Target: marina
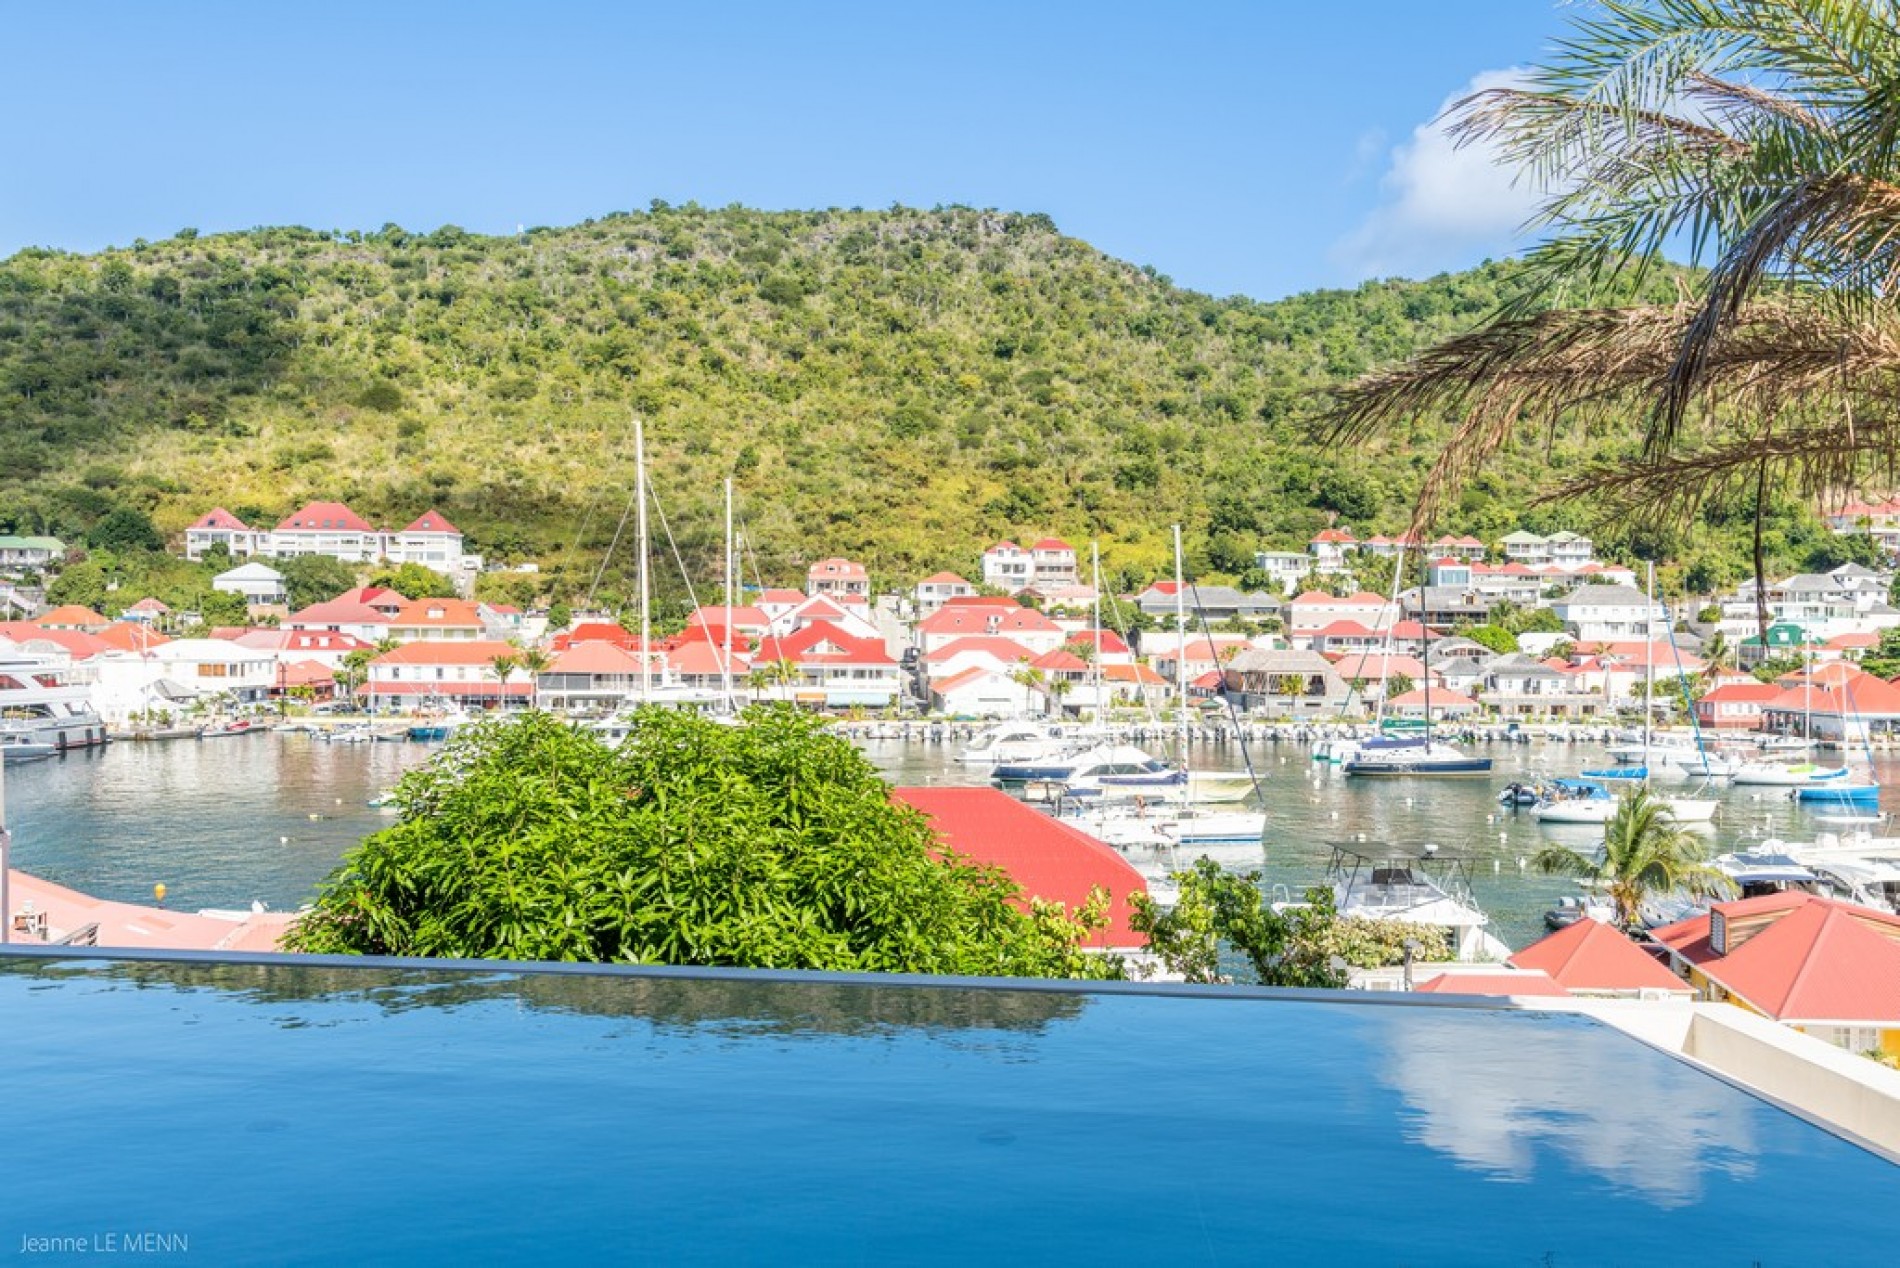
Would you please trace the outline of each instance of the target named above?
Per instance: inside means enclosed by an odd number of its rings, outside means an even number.
[[[214,742],[120,743],[8,767],[14,866],[55,883],[113,900],[144,902],[161,882],[179,910],[300,906],[351,845],[391,822],[377,802],[406,770],[442,751],[439,745],[412,741],[342,743],[297,730]],[[1542,935],[1545,913],[1576,892],[1573,880],[1534,873],[1527,860],[1550,839],[1587,850],[1601,833],[1601,826],[1540,823],[1526,810],[1499,805],[1499,793],[1600,767],[1607,758],[1602,744],[1591,739],[1514,741],[1502,730],[1470,747],[1495,762],[1490,778],[1354,780],[1316,756],[1318,731],[1247,740],[1207,729],[1189,745],[1189,768],[1245,777],[1249,757],[1263,791],[1259,803],[1220,803],[1221,811],[1263,812],[1266,826],[1257,848],[1220,839],[1216,860],[1234,871],[1259,870],[1269,890],[1292,899],[1325,880],[1336,842],[1362,846],[1432,842],[1465,858],[1473,901],[1491,918],[1490,932],[1515,948]],[[988,768],[961,759],[975,729],[956,724],[912,725],[868,724],[853,729],[857,744],[887,779],[900,786],[981,786],[991,782]],[[1800,805],[1782,787],[1720,786],[1694,795],[1717,803],[1708,832],[1713,854],[1745,850],[1767,841],[1812,841],[1822,832],[1842,836],[1837,807]],[[1138,864],[1164,861],[1170,844],[1190,862],[1194,844],[1143,833],[1137,819],[1133,838],[1151,841],[1153,858],[1130,855]],[[1876,753],[1874,774],[1885,785],[1900,763]],[[1165,728],[1158,728],[1146,751],[1171,758]],[[1658,780],[1660,790],[1688,795],[1698,785],[1686,780]]]

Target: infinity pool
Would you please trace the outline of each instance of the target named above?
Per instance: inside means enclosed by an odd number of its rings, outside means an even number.
[[[987,988],[666,973],[598,974],[0,959],[0,1055],[10,1160],[0,1184],[0,1252],[71,1259],[153,1233],[140,1253],[206,1262],[554,1260],[672,1263],[995,1263],[1786,1264],[1890,1262],[1900,1167],[1586,1018],[1500,1008]]]

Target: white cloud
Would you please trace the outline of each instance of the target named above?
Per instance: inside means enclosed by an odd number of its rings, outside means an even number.
[[[1351,231],[1334,243],[1330,257],[1357,281],[1376,276],[1403,275],[1417,276],[1472,264],[1482,257],[1507,254],[1518,245],[1519,231],[1536,207],[1537,192],[1514,179],[1515,171],[1498,163],[1493,147],[1479,144],[1456,147],[1440,121],[1446,107],[1473,92],[1522,83],[1523,71],[1513,68],[1481,72],[1460,90],[1448,96],[1433,119],[1419,125],[1405,141],[1391,149],[1380,185],[1382,201]]]

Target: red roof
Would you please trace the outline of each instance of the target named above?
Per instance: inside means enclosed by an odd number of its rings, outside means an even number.
[[[1851,632],[1838,635],[1828,640],[1823,646],[1824,650],[1833,650],[1840,651],[1871,648],[1877,645],[1878,639],[1875,634],[1867,632]]]
[[[888,656],[881,638],[853,636],[835,624],[821,619],[786,636],[769,638],[761,644],[759,655],[770,660],[789,660],[799,665],[814,664],[890,666],[896,663]],[[836,649],[832,651],[819,650],[826,645]]]
[[[641,670],[641,659],[625,647],[613,642],[589,641],[572,645],[556,654],[545,672],[559,674],[624,675],[640,674]]]
[[[1652,935],[1694,964],[1713,981],[1759,1010],[1781,1021],[1900,1023],[1900,917],[1803,893],[1793,892],[1715,905],[1713,911],[1729,922],[1766,917],[1771,921],[1726,955],[1718,953],[1709,938],[1713,916],[1701,916],[1653,931]]]
[[[138,622],[115,622],[93,636],[115,650],[128,651],[142,651],[172,641]]]
[[[166,614],[171,611],[170,607],[154,597],[147,597],[139,600],[127,608],[127,612]]]
[[[80,630],[58,629],[45,629],[29,621],[0,622],[0,637],[24,646],[33,643],[45,644],[64,650],[72,660],[81,660],[115,649],[95,634]]]
[[[983,553],[987,554],[1008,551],[1017,553],[1023,549],[1013,541],[1006,539],[997,543]]]
[[[940,571],[922,580],[919,585],[946,585],[951,584],[969,586],[969,582],[958,574],[947,571]]]
[[[1382,681],[1396,674],[1403,674],[1418,683],[1426,676],[1425,665],[1413,656],[1395,654],[1387,655],[1369,652],[1348,652],[1333,663],[1335,670],[1345,680],[1366,679]]]
[[[102,628],[110,624],[109,618],[82,605],[66,604],[54,608],[34,618],[34,622],[44,628],[56,627]]]
[[[555,636],[550,643],[551,649],[557,652],[582,643],[595,642],[610,643],[630,650],[636,648],[639,642],[638,635],[615,623],[607,622],[584,622],[577,625],[571,630]]]
[[[1582,919],[1513,954],[1508,962],[1517,968],[1542,970],[1571,991],[1639,991],[1645,988],[1687,991],[1689,986],[1620,932],[1598,920]]]
[[[315,604],[290,615],[286,624],[293,626],[316,625],[320,626],[339,625],[387,625],[391,619],[386,613],[362,603],[338,599]]]
[[[1013,610],[1023,606],[1018,600],[1006,595],[970,595],[966,596],[956,596],[946,600],[945,607],[968,608],[999,608]]]
[[[1567,996],[1569,992],[1544,972],[1500,973],[1443,973],[1417,983],[1413,988],[1415,993],[1441,993],[1498,997],[1517,996]]]
[[[1060,539],[1051,537],[1039,540],[1030,548],[1034,551],[1065,551],[1073,553],[1073,546]]]
[[[1383,637],[1359,622],[1349,619],[1341,618],[1314,632],[1312,636],[1318,638]]]
[[[1002,636],[968,635],[953,639],[924,657],[925,663],[942,663],[967,653],[983,652],[1006,664],[1035,659],[1035,653],[1013,640]]]
[[[1314,543],[1354,543],[1355,539],[1351,533],[1340,529],[1329,528],[1319,533],[1310,540]]]
[[[1477,701],[1465,695],[1445,689],[1433,690],[1428,697],[1423,689],[1414,689],[1393,697],[1385,703],[1391,706],[1428,706],[1445,711],[1471,711],[1480,707]]]
[[[250,531],[248,526],[230,512],[222,507],[218,507],[202,516],[187,529],[209,529]]]
[[[757,601],[759,605],[785,605],[794,606],[804,601],[807,597],[802,591],[781,588],[765,589],[759,596]]]
[[[389,620],[392,626],[406,628],[445,629],[452,628],[481,628],[483,624],[477,605],[472,601],[457,599],[430,598],[409,601]]]
[[[1031,663],[1034,668],[1052,672],[1081,672],[1088,670],[1088,663],[1074,654],[1062,649],[1056,649],[1037,658]]]
[[[1731,682],[1715,688],[1700,697],[1698,702],[1721,703],[1762,703],[1781,695],[1781,689],[1772,684],[1752,681],[1748,682]]]
[[[1118,634],[1111,630],[1084,630],[1071,633],[1065,640],[1067,644],[1094,648],[1099,642],[1099,652],[1104,655],[1128,654],[1130,650],[1129,646]]]
[[[721,650],[714,641],[695,641],[666,652],[666,665],[673,673],[700,676],[716,675],[728,671]],[[742,641],[734,646],[730,659],[730,673],[742,677],[750,669],[744,649],[746,643]]]
[[[894,788],[893,798],[926,814],[946,848],[973,861],[1002,869],[1031,897],[1065,904],[1072,912],[1088,901],[1092,888],[1105,888],[1112,897],[1107,927],[1090,937],[1087,945],[1129,948],[1145,945],[1146,938],[1130,929],[1128,894],[1147,891],[1147,884],[1138,871],[1109,846],[996,790],[985,788]]]
[[[372,533],[378,531],[345,505],[337,502],[310,502],[277,525],[276,531],[318,532],[339,530]]]
[[[1219,670],[1209,670],[1194,678],[1189,685],[1196,689],[1210,691],[1221,687],[1224,682],[1224,673]]]
[[[813,563],[808,570],[808,578],[863,578],[867,575],[865,566],[836,556]]]
[[[432,508],[402,530],[406,533],[438,533],[460,536],[460,531],[437,511]]]
[[[1130,682],[1140,685],[1166,685],[1167,680],[1154,669],[1144,664],[1104,664],[1102,668],[1102,676],[1105,681],[1114,682]]]
[[[374,658],[370,663],[374,665],[473,665],[488,666],[498,657],[519,657],[520,649],[509,643],[490,640],[456,640],[436,641],[424,640],[404,644]]]
[[[302,686],[314,686],[336,682],[334,671],[320,662],[312,660],[299,660],[284,666],[281,671],[278,685],[283,688]]]

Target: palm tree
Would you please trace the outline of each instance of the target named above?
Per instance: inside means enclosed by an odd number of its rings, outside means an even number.
[[[1533,865],[1540,873],[1578,876],[1605,884],[1624,928],[1633,928],[1639,923],[1641,906],[1649,897],[1684,892],[1699,898],[1724,894],[1733,889],[1729,877],[1707,864],[1703,841],[1679,825],[1666,802],[1644,788],[1626,796],[1605,827],[1601,856],[1592,860],[1563,845],[1547,844],[1532,858]]]
[[[1455,420],[1452,438],[1424,480],[1413,528],[1425,529],[1488,458],[1520,435],[1641,418],[1639,450],[1583,469],[1544,493],[1545,500],[1587,497],[1610,519],[1681,520],[1713,496],[1753,505],[1756,593],[1764,596],[1762,523],[1771,491],[1836,496],[1900,459],[1900,91],[1900,17],[1893,5],[1862,0],[1599,0],[1524,86],[1483,91],[1453,106],[1451,130],[1460,141],[1490,143],[1539,190],[1545,239],[1528,257],[1523,290],[1479,327],[1345,389],[1327,413],[1328,438],[1356,443],[1436,414]],[[1703,270],[1659,278],[1667,251],[1685,254]]]
[[[498,708],[506,704],[505,687],[508,679],[515,670],[521,667],[521,661],[518,655],[509,653],[495,655],[490,662],[490,667],[498,684]]]
[[[552,659],[543,649],[536,647],[529,647],[520,651],[517,656],[520,667],[530,675],[531,691],[530,700],[532,709],[538,709],[538,678],[552,664]]]
[[[799,678],[799,672],[795,663],[787,659],[781,658],[775,660],[756,662],[745,678],[748,685],[756,693],[775,685],[779,687],[781,699],[785,698],[787,685]]]

